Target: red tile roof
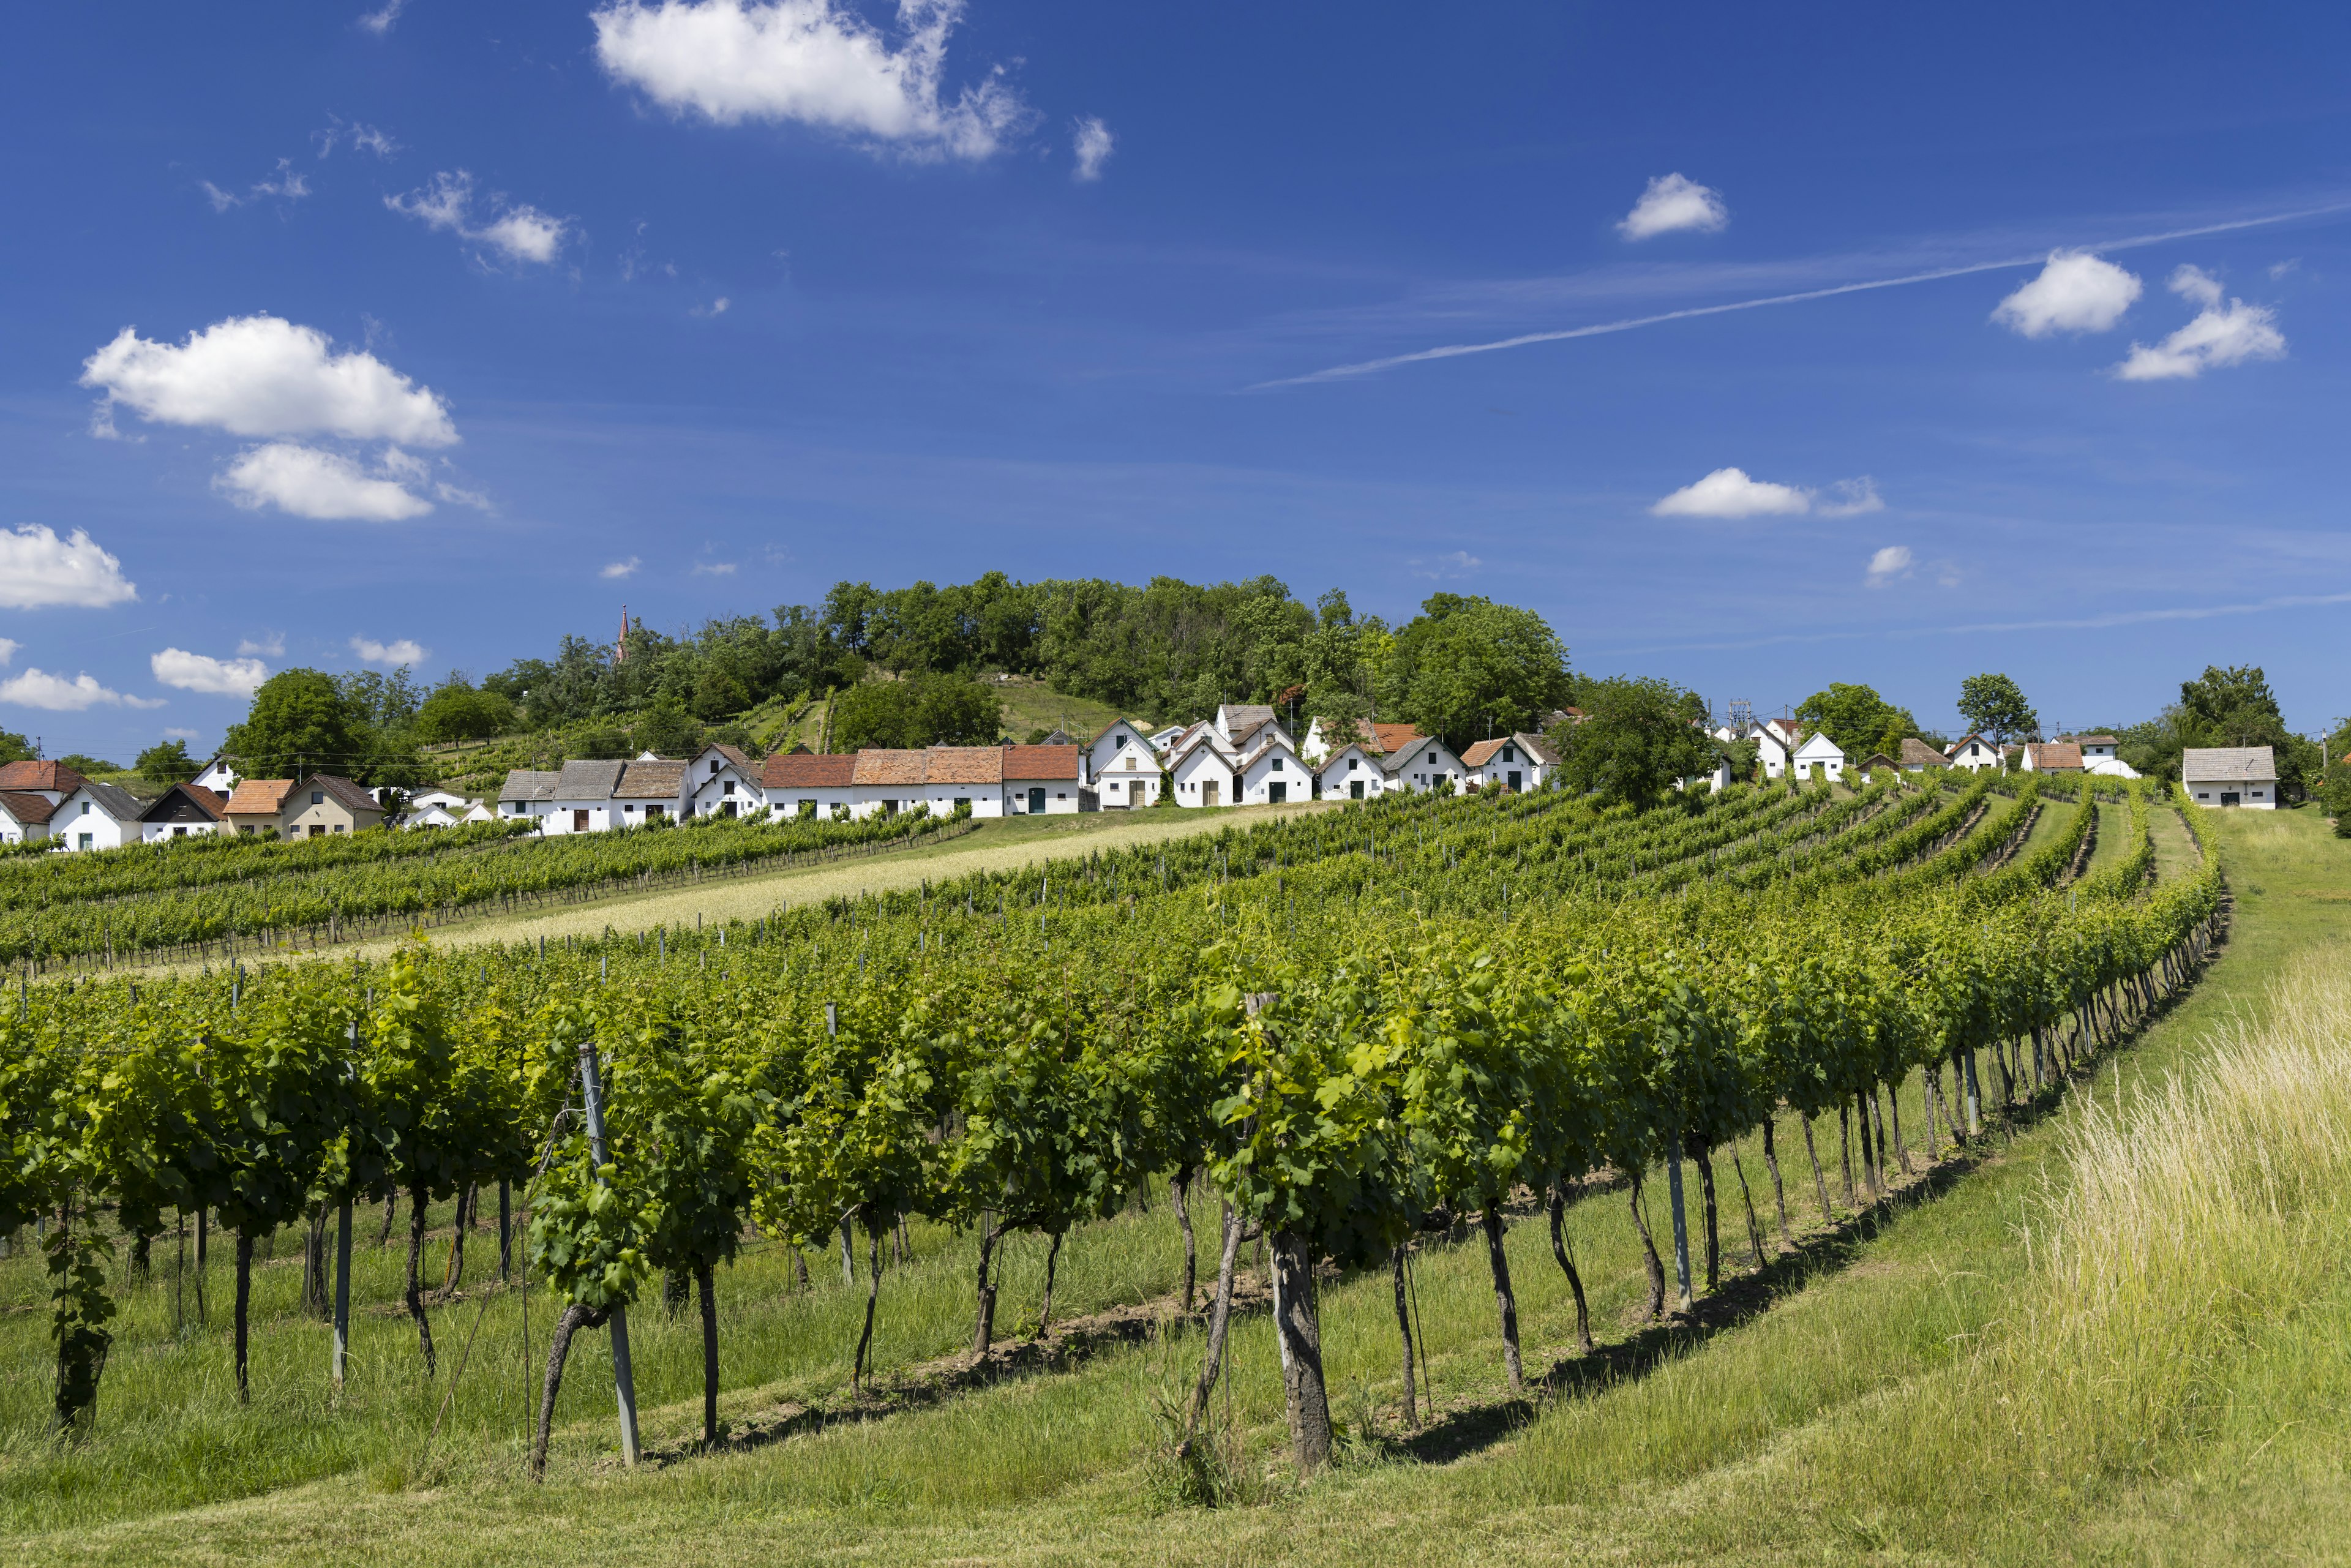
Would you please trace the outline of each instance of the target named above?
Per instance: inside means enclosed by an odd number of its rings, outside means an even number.
[[[2032,749],[2035,770],[2081,770],[2084,767],[2083,754],[2078,745],[2051,742],[2036,746]]]
[[[1007,779],[1076,781],[1079,776],[1080,747],[1072,746],[1017,746],[1004,748],[1003,777]]]
[[[854,754],[822,754],[797,751],[769,756],[762,766],[759,781],[762,789],[846,788],[852,784],[857,758]]]
[[[1366,749],[1383,753],[1390,753],[1409,749],[1421,742],[1421,737],[1415,726],[1408,724],[1374,724],[1369,726],[1373,737]]]
[[[19,824],[29,825],[47,822],[57,808],[44,796],[28,792],[0,791],[0,809],[5,809]]]
[[[855,754],[852,780],[856,786],[903,787],[921,787],[925,781],[925,754],[920,750],[866,748]]]
[[[277,815],[293,786],[291,779],[248,779],[238,781],[223,810],[225,815]]]
[[[21,760],[0,765],[0,791],[56,791],[68,795],[87,781],[77,770],[52,760]]]
[[[926,754],[925,782],[936,785],[1000,785],[1005,776],[1006,754],[1002,747],[930,747]]]

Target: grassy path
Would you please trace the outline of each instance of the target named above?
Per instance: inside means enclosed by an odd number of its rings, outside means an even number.
[[[149,1434],[107,1428],[76,1477],[15,1436],[0,1447],[0,1494],[16,1561],[339,1561],[363,1552],[420,1564],[613,1562],[728,1564],[791,1556],[827,1562],[1321,1563],[2179,1561],[2342,1557],[2351,1547],[2340,1452],[2351,1388],[2351,1273],[2294,1281],[2246,1337],[2231,1398],[2189,1427],[2150,1431],[2143,1452],[2077,1469],[2020,1470],[1991,1375],[2036,1282],[2030,1241],[2071,1179],[2068,1148],[2089,1095],[2103,1106],[2204,1060],[2216,1029],[2266,1018],[2273,985],[2316,956],[2351,958],[2351,847],[2304,813],[2231,813],[2221,826],[2239,909],[2232,939],[2199,988],[2053,1114],[1936,1197],[1823,1237],[1794,1129],[1779,1138],[1792,1210],[1811,1239],[1697,1334],[1641,1325],[1639,1260],[1621,1192],[1590,1197],[1569,1213],[1610,1375],[1580,1376],[1568,1296],[1538,1218],[1509,1234],[1531,1373],[1562,1365],[1561,1391],[1537,1407],[1504,1400],[1490,1289],[1479,1245],[1426,1248],[1415,1278],[1440,1421],[1417,1438],[1397,1430],[1395,1320],[1384,1277],[1334,1281],[1322,1299],[1334,1406],[1351,1437],[1344,1464],[1309,1489],[1285,1479],[1278,1368],[1262,1318],[1238,1325],[1230,1423],[1239,1483],[1234,1507],[1168,1510],[1156,1500],[1152,1407],[1192,1375],[1198,1342],[1180,1334],[931,1407],[750,1451],[625,1474],[597,1459],[610,1446],[609,1382],[595,1345],[575,1362],[554,1475],[543,1490],[515,1483],[515,1373],[427,1469],[412,1460],[434,1389],[418,1387],[399,1320],[373,1323],[382,1379],[368,1396],[402,1422],[332,1422],[303,1378],[280,1378],[247,1417],[222,1413],[225,1359],[216,1341],[147,1346],[107,1376],[182,1358],[176,1397],[214,1411],[158,1415]],[[817,1258],[818,1289],[795,1295],[772,1249],[731,1270],[724,1301],[732,1415],[822,1394],[841,1380],[854,1294]],[[889,1360],[899,1364],[953,1344],[967,1309],[967,1262],[958,1239],[918,1228],[918,1264],[883,1288]],[[1091,1271],[1071,1311],[1164,1290],[1176,1259],[1165,1204],[1081,1233],[1062,1264]],[[674,1435],[692,1421],[691,1329],[644,1311],[650,1429]],[[38,1314],[0,1315],[0,1396],[18,1407],[41,1371]],[[1723,1236],[1734,1276],[1746,1251],[1737,1184],[1725,1159]],[[320,1354],[299,1321],[278,1323],[269,1365]],[[1751,1142],[1740,1155],[1771,1228],[1769,1188]],[[1834,1123],[1821,1124],[1834,1202],[1844,1209]],[[37,1276],[9,1264],[9,1301],[29,1299]],[[253,1471],[243,1488],[225,1488],[204,1467]],[[288,1450],[314,1461],[268,1476]]]

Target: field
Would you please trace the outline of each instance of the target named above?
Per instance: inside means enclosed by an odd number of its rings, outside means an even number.
[[[222,1239],[216,1233],[205,1327],[165,1236],[153,1284],[129,1290],[94,1432],[61,1449],[38,1431],[53,1364],[37,1262],[0,1264],[0,1529],[17,1560],[327,1559],[371,1550],[424,1563],[746,1561],[778,1552],[839,1561],[1432,1561],[2128,1560],[2340,1554],[2343,1247],[2325,1111],[2351,1097],[2320,1073],[2284,1081],[2310,1126],[2250,1090],[2281,1038],[2340,1039],[2351,858],[2312,813],[2231,814],[2216,825],[2236,901],[2229,941],[2200,982],[2014,1123],[1927,1168],[1925,1075],[1902,1078],[1899,1118],[1914,1172],[1883,1202],[1845,1194],[1832,1111],[1823,1154],[1835,1223],[1823,1226],[1792,1114],[1774,1114],[1795,1246],[1781,1242],[1754,1129],[1714,1151],[1724,1182],[1724,1282],[1688,1315],[1653,1323],[1625,1188],[1602,1179],[1564,1215],[1590,1300],[1596,1354],[1576,1354],[1574,1311],[1539,1208],[1518,1210],[1506,1239],[1531,1393],[1508,1393],[1485,1250],[1473,1230],[1423,1235],[1412,1277],[1427,1419],[1405,1429],[1392,1287],[1384,1268],[1333,1276],[1319,1292],[1339,1460],[1309,1483],[1293,1477],[1272,1329],[1261,1308],[1239,1315],[1216,1428],[1227,1467],[1216,1509],[1181,1504],[1155,1411],[1197,1375],[1201,1333],[1165,1312],[1182,1254],[1163,1176],[1112,1218],[1078,1226],[1059,1258],[1056,1322],[1140,1303],[1163,1314],[1154,1333],[1064,1342],[1062,1362],[970,1387],[953,1372],[971,1333],[972,1234],[914,1218],[912,1261],[888,1267],[878,1299],[879,1390],[853,1398],[845,1385],[868,1280],[843,1287],[837,1257],[812,1249],[804,1287],[785,1248],[758,1240],[718,1278],[726,1441],[699,1454],[699,1328],[643,1296],[632,1319],[652,1463],[631,1473],[613,1463],[611,1369],[601,1335],[583,1335],[566,1380],[548,1483],[521,1481],[528,1400],[549,1328],[547,1291],[484,1291],[496,1240],[472,1234],[463,1297],[435,1310],[441,1379],[423,1379],[399,1298],[398,1253],[361,1226],[353,1375],[338,1406],[325,1391],[326,1328],[299,1311],[296,1230],[256,1270],[254,1405],[236,1406],[224,1332]],[[2140,1238],[2193,1223],[2189,1264],[2149,1302],[2098,1275],[2100,1223],[2142,1210]],[[1007,1241],[998,1332],[1019,1341],[1034,1326],[1045,1245],[1033,1234]],[[2196,1199],[2199,1177],[2264,1149],[2273,1204]],[[2195,849],[2168,810],[2153,814],[2155,861],[2168,882],[2195,875]],[[2125,811],[2101,808],[2094,876],[2125,854]],[[1767,1263],[1754,1270],[1738,1191],[1752,1182]],[[2161,1101],[2163,1082],[2215,1073],[2204,1100]],[[2196,1137],[2229,1104],[2231,1163]],[[466,1343],[466,1370],[435,1440],[436,1405]],[[2064,847],[2049,803],[2027,844]],[[2181,1151],[2166,1163],[2112,1157],[2136,1148]],[[1294,885],[1318,886],[1297,838]],[[427,1259],[440,1278],[445,1205]]]

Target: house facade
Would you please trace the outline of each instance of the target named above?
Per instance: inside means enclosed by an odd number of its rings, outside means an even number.
[[[1359,743],[1350,742],[1321,763],[1316,777],[1316,794],[1320,799],[1375,799],[1384,790],[1386,777],[1380,766],[1380,758]]]
[[[195,787],[210,791],[225,803],[229,799],[240,779],[239,771],[231,759],[224,755],[216,755],[208,760],[191,783]]]
[[[150,843],[193,836],[206,837],[230,831],[225,817],[226,803],[214,790],[193,783],[174,784],[147,808],[141,817],[141,839]]]
[[[49,822],[57,809],[56,804],[42,795],[26,791],[0,791],[0,843],[12,844],[37,841],[47,836]]]
[[[371,794],[350,779],[320,773],[298,783],[289,791],[277,821],[281,836],[291,839],[335,836],[361,831],[382,825],[386,813]]]
[[[1845,767],[1845,754],[1823,732],[1815,732],[1802,742],[1793,752],[1792,764],[1796,776],[1801,779],[1811,779],[1816,767],[1823,777],[1831,782],[1841,781]]]
[[[1468,767],[1442,740],[1413,735],[1406,744],[1395,745],[1381,757],[1384,789],[1408,789],[1416,792],[1428,792],[1449,783],[1458,791],[1467,780]]]
[[[1794,745],[1783,732],[1772,726],[1758,727],[1753,737],[1758,745],[1758,762],[1766,779],[1781,779],[1787,776],[1791,768]]]
[[[825,820],[852,811],[856,794],[853,784],[854,755],[794,751],[769,756],[762,764],[759,779],[763,799],[771,813],[780,816]]]
[[[2002,749],[1980,735],[1972,733],[1953,743],[1948,754],[1949,766],[1972,771],[2003,766]]]
[[[277,830],[287,796],[294,787],[291,779],[245,779],[233,787],[230,798],[224,805],[225,831],[238,834],[255,834]]]
[[[1007,815],[1077,813],[1084,808],[1080,747],[1074,745],[1014,746],[1003,747],[1004,810]]]
[[[684,765],[684,779],[688,794],[684,809],[687,815],[734,817],[750,814],[766,802],[759,782],[760,768],[735,746],[715,743],[706,747]]]
[[[1237,805],[1279,805],[1311,800],[1313,780],[1277,724],[1262,725],[1259,743],[1233,765]]]
[[[1505,737],[1475,743],[1462,753],[1461,759],[1469,786],[1480,789],[1492,782],[1514,793],[1542,789],[1560,761],[1545,740],[1532,734],[1519,732]]]
[[[511,770],[502,785],[497,804],[497,815],[505,821],[533,820],[545,816],[552,808],[553,789],[560,776],[559,772],[549,770]]]
[[[75,852],[110,849],[141,841],[141,819],[147,804],[115,786],[85,779],[61,800],[52,814],[48,836],[57,839],[65,849]]]
[[[2040,742],[2024,744],[2019,767],[2022,771],[2051,773],[2078,773],[2084,771],[2084,756],[2080,747],[2069,742]]]
[[[1170,769],[1177,806],[1186,808],[1212,808],[1235,805],[1233,761],[1223,747],[1216,744],[1214,732],[1203,725],[1178,745],[1172,758]]]
[[[2278,785],[2273,747],[2189,748],[2183,752],[2181,783],[2191,800],[2199,806],[2212,809],[2236,808],[2273,810],[2277,807]]]
[[[1087,780],[1096,789],[1102,807],[1107,810],[1144,810],[1158,800],[1162,787],[1160,752],[1147,734],[1123,718],[1112,724],[1092,739],[1086,750]]]

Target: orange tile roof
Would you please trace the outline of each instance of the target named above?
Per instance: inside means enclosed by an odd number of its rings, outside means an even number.
[[[1005,776],[1006,758],[1002,747],[930,747],[926,753],[925,781],[931,784],[1000,785]]]
[[[823,754],[798,751],[772,755],[764,761],[758,778],[762,789],[846,788],[852,784],[857,758],[852,754]]]
[[[1078,779],[1080,747],[1070,746],[1018,746],[1004,747],[1003,776],[1006,779],[1047,779],[1074,783]]]
[[[238,781],[223,810],[225,815],[277,815],[293,786],[291,779],[248,779]]]
[[[1374,736],[1368,749],[1389,753],[1410,749],[1423,739],[1414,725],[1407,724],[1374,724],[1369,727]]]
[[[77,770],[54,760],[19,760],[0,766],[0,790],[17,791],[56,791],[69,794],[87,781]]]
[[[925,753],[919,750],[866,748],[856,753],[852,782],[857,786],[920,787],[925,782]]]

